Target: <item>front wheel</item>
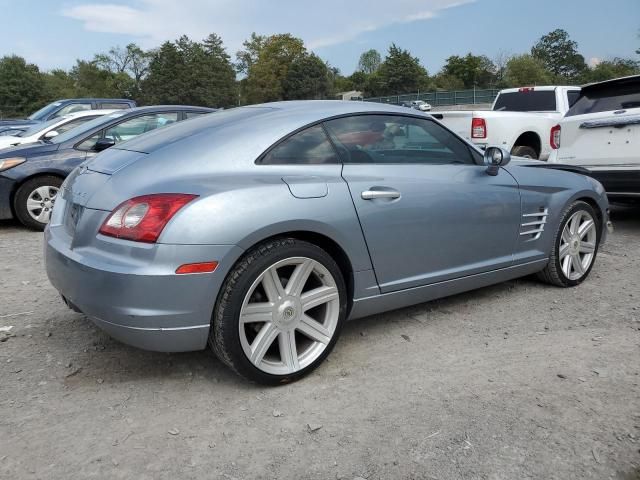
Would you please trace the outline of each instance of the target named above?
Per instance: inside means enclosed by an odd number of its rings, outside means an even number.
[[[548,266],[537,275],[543,281],[561,287],[569,287],[578,285],[586,279],[592,269],[597,253],[601,236],[601,227],[595,211],[591,205],[582,201],[577,201],[569,207],[563,215],[556,233]]]
[[[14,209],[16,216],[21,223],[31,229],[42,231],[49,222],[51,215],[60,187],[63,183],[63,179],[56,176],[46,175],[33,178],[25,182],[17,191],[14,198]]]
[[[225,280],[217,300],[210,332],[209,343],[218,358],[242,376],[258,383],[273,385],[295,381],[316,368],[329,354],[336,342],[346,315],[346,288],[340,269],[332,258],[318,246],[297,239],[285,238],[266,242],[248,252],[236,265]]]

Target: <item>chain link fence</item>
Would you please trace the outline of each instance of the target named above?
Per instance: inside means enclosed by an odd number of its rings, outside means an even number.
[[[407,94],[377,97],[364,98],[364,101],[401,105],[405,102],[417,100],[421,100],[430,104],[434,107],[441,106],[475,104],[487,104],[493,102],[500,89],[473,89],[471,90],[445,91],[421,92]]]

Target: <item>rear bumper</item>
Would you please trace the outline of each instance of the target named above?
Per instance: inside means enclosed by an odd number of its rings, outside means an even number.
[[[13,218],[13,214],[11,206],[11,194],[15,187],[15,181],[2,176],[0,176],[0,220],[9,219]]]
[[[216,297],[228,267],[241,253],[240,247],[223,245],[154,245],[148,247],[155,249],[150,262],[142,262],[133,255],[106,258],[94,248],[69,249],[62,234],[58,235],[56,230],[63,227],[55,226],[45,231],[45,257],[47,274],[52,284],[61,294],[70,307],[88,316],[96,325],[121,342],[147,350],[170,352],[201,350],[206,347],[210,323]],[[220,263],[218,270],[209,274],[175,275],[175,268],[181,264],[217,259]]]

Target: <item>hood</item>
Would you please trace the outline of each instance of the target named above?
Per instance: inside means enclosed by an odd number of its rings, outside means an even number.
[[[29,143],[7,148],[0,150],[0,158],[6,158],[19,156],[20,157],[29,157],[35,155],[49,153],[58,150],[60,144],[39,143]]]
[[[11,136],[0,136],[0,149],[3,149],[14,145],[21,144],[22,139],[21,137]]]

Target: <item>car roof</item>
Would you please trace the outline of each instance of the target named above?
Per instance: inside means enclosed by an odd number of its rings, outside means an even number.
[[[640,84],[640,75],[632,75],[630,76],[621,77],[598,82],[596,82],[584,85],[582,88],[587,92],[593,90],[603,88],[616,87],[620,87],[630,85],[636,85]]]
[[[135,103],[135,101],[131,99],[113,98],[106,98],[86,97],[81,98],[75,98],[59,99],[50,103],[59,103],[79,101],[94,101],[106,102],[129,103]]]
[[[513,88],[509,88],[500,90],[499,94],[506,93],[513,93],[523,91],[523,89],[532,89],[535,91],[553,91],[560,88],[580,90],[581,86],[569,85],[545,85],[543,86],[525,86]]]
[[[84,110],[70,113],[66,114],[58,118],[63,119],[78,118],[86,116],[99,115],[104,115],[119,111],[122,109],[95,109],[93,110]]]
[[[375,113],[414,116],[435,121],[431,116],[416,110],[410,110],[405,107],[370,102],[329,100],[307,100],[278,102],[234,108],[169,126],[128,141],[122,146],[113,147],[147,153],[151,153],[165,149],[170,151],[186,149],[196,157],[201,153],[210,157],[214,156],[216,151],[224,152],[218,156],[228,156],[230,151],[234,151],[234,156],[239,160],[253,161],[266,149],[285,136],[308,125],[333,117],[351,114]]]

